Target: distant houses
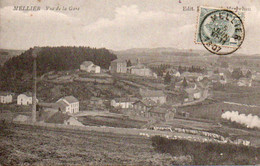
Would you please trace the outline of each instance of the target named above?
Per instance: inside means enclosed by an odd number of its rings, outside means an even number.
[[[111,106],[115,107],[116,108],[120,108],[124,109],[131,108],[133,107],[133,103],[137,101],[139,99],[137,98],[131,98],[126,97],[122,98],[116,98],[112,100],[111,101]]]
[[[60,99],[56,102],[57,104],[57,106],[59,110],[60,111],[68,113],[78,113],[79,111],[79,103],[78,99],[77,99],[73,96],[67,96],[65,97],[64,97]]]
[[[154,101],[149,99],[145,99],[143,100],[139,100],[134,103],[133,104],[133,109],[136,115],[138,115],[144,117],[148,117],[149,115],[148,116],[148,111],[153,107],[157,106],[157,103]]]
[[[5,104],[11,103],[13,100],[12,94],[9,92],[0,92],[0,103]]]
[[[192,101],[195,99],[200,99],[202,96],[202,91],[198,89],[190,88],[186,88],[185,91],[187,93],[187,97],[184,99],[185,102]]]
[[[31,105],[32,103],[32,93],[30,92],[25,92],[27,93],[23,93],[17,96],[17,105]],[[38,103],[38,100],[37,101]]]
[[[94,65],[92,61],[84,61],[80,66],[80,70],[85,71],[91,73],[100,73],[101,71],[100,66]]]
[[[149,99],[154,101],[155,102],[159,104],[163,104],[166,103],[166,96],[163,92],[162,90],[152,90],[140,89],[140,94],[143,100],[145,99]]]
[[[152,119],[160,121],[168,121],[173,119],[176,111],[175,111],[172,109],[166,107],[158,106],[158,104],[152,100],[148,99],[144,99],[146,100],[140,100],[134,103],[133,106],[133,110],[135,115],[141,117],[149,119]]]
[[[127,64],[126,60],[117,59],[113,61],[112,60],[110,67],[111,74],[112,73],[127,73]]]

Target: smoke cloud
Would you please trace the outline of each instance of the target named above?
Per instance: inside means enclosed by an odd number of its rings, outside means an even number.
[[[249,128],[253,128],[255,127],[260,128],[260,118],[256,115],[248,114],[250,115],[241,114],[240,115],[238,111],[231,111],[233,112],[228,111],[224,113],[220,116],[224,119],[230,120],[232,122],[236,122],[240,124],[245,125]]]

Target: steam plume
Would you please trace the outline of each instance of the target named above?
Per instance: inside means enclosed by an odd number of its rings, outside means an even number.
[[[255,127],[260,128],[260,118],[256,115],[248,114],[250,115],[241,114],[240,115],[238,111],[231,111],[233,112],[228,111],[224,113],[220,116],[224,119],[231,120],[232,122],[236,122],[247,126],[249,128],[253,128]]]

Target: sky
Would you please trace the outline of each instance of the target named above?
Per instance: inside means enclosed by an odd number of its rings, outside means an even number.
[[[181,49],[190,49],[201,50],[206,49],[200,44],[195,44],[194,42],[197,25],[197,19],[199,14],[197,11],[197,6],[219,7],[239,7],[250,8],[250,11],[245,11],[245,18],[244,22],[245,30],[245,39],[241,47],[237,52],[248,54],[260,54],[260,0],[217,0],[199,0],[0,0],[0,47],[8,49],[26,49],[36,46],[78,46],[103,47],[115,50],[121,50],[133,48],[144,48],[171,47]],[[15,11],[13,6],[40,6],[41,10],[37,11]],[[58,6],[61,8],[66,7],[67,11],[57,10],[46,10],[47,6],[57,8]],[[194,7],[194,11],[183,11],[184,6]],[[78,9],[79,10],[69,10],[70,7]]]

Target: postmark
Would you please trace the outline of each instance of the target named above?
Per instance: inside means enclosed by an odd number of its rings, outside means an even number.
[[[223,55],[231,54],[235,52],[242,44],[244,40],[245,35],[245,31],[242,19],[237,14],[232,11],[224,9],[219,9],[208,11],[210,10],[204,10],[204,8],[202,8],[200,15],[200,17],[197,35],[197,40],[196,38],[197,43],[202,43],[205,48],[210,52],[214,54]]]

